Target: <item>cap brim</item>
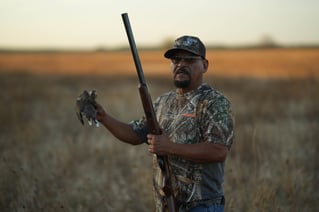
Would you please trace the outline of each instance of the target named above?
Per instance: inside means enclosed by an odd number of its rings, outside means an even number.
[[[173,48],[168,50],[164,53],[164,57],[169,58],[171,58],[173,54],[177,51],[181,50],[186,51],[195,55],[202,56],[197,53],[185,48],[177,47],[179,48]]]

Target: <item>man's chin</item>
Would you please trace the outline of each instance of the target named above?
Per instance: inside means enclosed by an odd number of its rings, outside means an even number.
[[[187,88],[190,84],[190,80],[178,81],[180,80],[174,80],[174,85],[178,88]]]

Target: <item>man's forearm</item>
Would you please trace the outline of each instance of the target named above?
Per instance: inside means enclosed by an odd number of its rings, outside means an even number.
[[[147,135],[149,146],[149,152],[161,155],[174,155],[195,162],[203,163],[220,162],[224,162],[228,153],[228,149],[225,145],[221,144],[216,144],[208,142],[204,142],[196,144],[184,144],[176,143],[172,142],[168,136],[165,133],[161,135],[157,135],[149,134]]]
[[[127,143],[134,145],[137,145],[143,143],[136,133],[133,130],[131,126],[131,125],[128,124],[120,121],[114,118],[108,114],[104,114],[106,115],[100,120],[100,123],[112,133],[115,137],[124,142]]]
[[[169,150],[169,154],[175,155],[195,162],[205,163],[216,162],[224,162],[226,158],[228,150],[226,146],[221,144],[215,144],[207,142],[202,142],[204,143],[194,144],[182,144],[172,143],[172,145],[170,149]]]

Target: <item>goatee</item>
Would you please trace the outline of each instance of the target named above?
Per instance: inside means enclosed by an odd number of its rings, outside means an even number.
[[[190,85],[191,81],[189,80],[185,80],[181,81],[177,80],[174,80],[174,85],[178,88],[186,88]]]
[[[174,74],[174,85],[178,88],[187,88],[191,83],[191,76],[188,70],[184,67],[181,68],[176,70]],[[188,79],[181,80],[177,80],[176,77],[179,74],[183,74],[188,76]]]

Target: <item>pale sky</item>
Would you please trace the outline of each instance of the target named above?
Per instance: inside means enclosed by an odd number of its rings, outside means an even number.
[[[128,44],[121,16],[124,11],[128,13],[137,45],[160,45],[164,40],[172,39],[185,34],[199,36],[204,43],[214,45],[218,44],[235,45],[257,43],[263,36],[268,35],[275,41],[283,45],[319,43],[319,0],[313,0],[174,0],[62,0],[0,0],[0,47],[29,48],[87,48],[124,46]]]

